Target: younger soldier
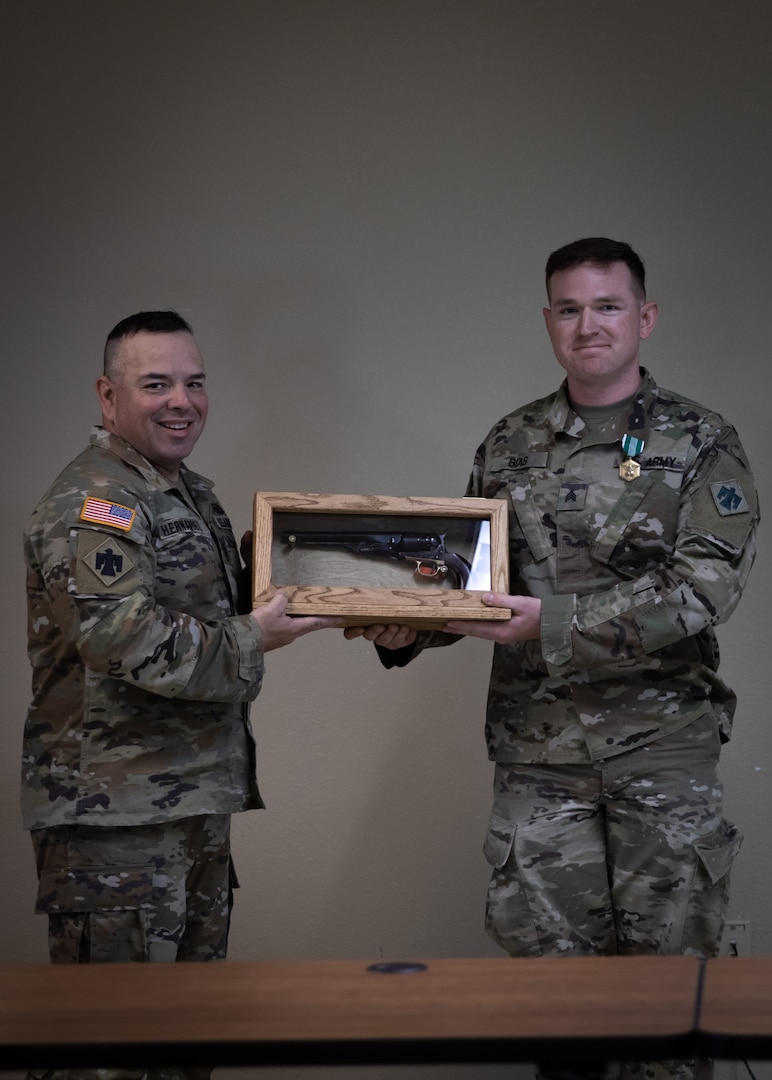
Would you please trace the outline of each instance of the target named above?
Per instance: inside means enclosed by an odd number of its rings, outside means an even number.
[[[495,763],[494,802],[484,851],[492,867],[486,929],[511,956],[662,953],[714,956],[722,930],[732,861],[741,844],[737,829],[723,818],[719,752],[731,731],[736,696],[717,674],[718,654],[714,626],[730,617],[740,598],[754,558],[758,509],[753,479],[737,433],[720,415],[662,387],[638,364],[641,343],[657,325],[658,304],[646,299],[644,265],[628,244],[590,237],[553,252],[545,267],[549,306],[543,310],[550,342],[567,378],[556,393],[517,410],[498,422],[477,451],[467,495],[507,500],[509,507],[511,581],[514,595],[489,594],[485,602],[512,609],[509,622],[449,622],[447,631],[495,641],[486,728],[489,755]],[[424,647],[453,640],[393,626],[366,629],[388,666],[405,664]],[[646,1078],[694,1075],[695,1063],[646,1064]],[[641,1063],[624,1068],[624,1076],[645,1075]]]

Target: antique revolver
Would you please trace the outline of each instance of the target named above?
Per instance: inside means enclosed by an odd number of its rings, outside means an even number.
[[[453,588],[464,589],[470,573],[470,564],[460,555],[445,548],[444,535],[435,533],[404,532],[400,533],[378,533],[338,531],[311,531],[285,530],[281,535],[282,542],[296,547],[342,548],[367,557],[387,558],[415,563],[415,575],[421,578],[437,578],[451,582]]]

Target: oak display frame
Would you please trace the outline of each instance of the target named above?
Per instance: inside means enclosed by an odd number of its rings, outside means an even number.
[[[330,615],[342,618],[346,626],[393,623],[426,629],[442,627],[449,619],[504,620],[511,618],[511,609],[485,606],[482,602],[483,591],[508,592],[508,538],[507,503],[501,500],[475,498],[399,497],[389,496],[260,491],[254,495],[252,588],[254,608],[269,602],[279,589],[288,595],[288,615]],[[275,583],[274,556],[277,535],[281,532],[281,514],[287,521],[310,515],[342,516],[354,532],[363,520],[372,531],[372,519],[382,520],[388,530],[391,521],[438,520],[442,524],[458,522],[458,527],[488,522],[489,533],[490,589],[458,589],[423,583],[417,588],[395,588],[378,585],[378,558],[367,560],[372,566],[372,585],[333,585],[325,583],[324,562],[329,553],[322,550],[315,552],[319,584]]]

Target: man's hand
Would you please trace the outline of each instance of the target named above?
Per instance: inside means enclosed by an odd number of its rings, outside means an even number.
[[[353,640],[361,637],[374,644],[389,649],[399,649],[415,643],[416,637],[416,629],[396,624],[372,624],[374,625],[349,627],[344,630],[344,637],[348,640]]]
[[[326,628],[341,628],[344,624],[343,619],[337,617],[311,616],[294,617],[284,614],[289,599],[285,593],[279,591],[268,603],[252,610],[251,616],[260,627],[264,651],[267,652],[293,643],[297,638],[314,631]]]
[[[540,636],[541,599],[528,596],[497,593],[485,593],[482,598],[483,603],[490,606],[511,608],[512,616],[508,621],[489,621],[457,620],[449,621],[443,629],[450,633],[481,638],[504,644],[529,640],[538,640]]]

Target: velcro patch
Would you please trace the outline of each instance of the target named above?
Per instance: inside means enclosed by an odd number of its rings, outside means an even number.
[[[525,453],[510,456],[507,460],[507,468],[517,470],[532,468],[545,468],[548,463],[548,453],[544,451]]]
[[[79,530],[76,575],[76,588],[79,593],[115,593],[126,595],[134,589],[136,564],[129,549],[131,545],[125,545],[121,540],[106,534],[100,534],[87,530]]]
[[[721,516],[726,516],[749,512],[749,506],[737,481],[732,479],[717,481],[710,484],[710,489],[716,508]]]
[[[206,535],[206,531],[201,521],[196,519],[188,518],[173,518],[175,519],[160,523],[158,527],[158,533],[161,538],[166,539],[172,536],[182,534],[199,534]]]
[[[588,483],[579,483],[569,482],[561,485],[559,496],[558,511],[583,510],[585,505],[588,488]]]
[[[135,510],[119,504],[93,497],[87,497],[84,502],[79,519],[103,525],[109,525],[127,532],[131,529],[136,514]]]

